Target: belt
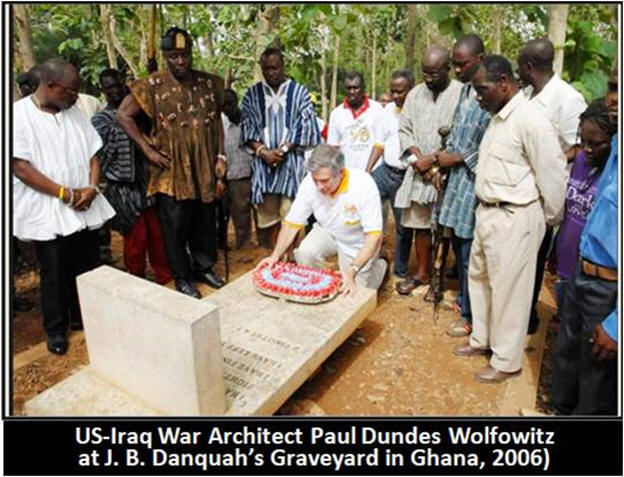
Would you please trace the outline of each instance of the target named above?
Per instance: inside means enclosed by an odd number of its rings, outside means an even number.
[[[478,200],[479,204],[485,207],[504,207],[510,205],[516,205],[509,202],[495,202],[491,203],[489,202],[485,202],[479,199]]]
[[[399,175],[404,175],[406,171],[406,169],[402,169],[391,166],[384,162],[385,167],[389,169],[392,172]]]
[[[596,277],[602,279],[606,281],[618,281],[618,276],[617,269],[608,268],[596,265],[584,259],[581,259],[581,264],[583,273],[589,276]]]
[[[482,199],[477,199],[479,204],[485,207],[496,207],[501,208],[510,206],[517,207],[525,207],[535,202],[537,199],[531,201],[525,204],[517,204],[509,202],[502,201],[498,202],[487,202],[480,200]]]

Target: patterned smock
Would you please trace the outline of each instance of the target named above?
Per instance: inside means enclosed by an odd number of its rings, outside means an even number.
[[[150,164],[150,176],[147,189],[147,196],[162,193],[179,200],[196,199],[208,204],[215,199],[215,178],[214,169],[217,158],[218,146],[218,134],[222,131],[221,116],[223,101],[223,81],[220,77],[191,69],[191,78],[190,86],[179,82],[167,71],[159,71],[143,79],[130,83],[130,90],[138,104],[152,120],[153,126],[148,140],[153,147],[171,160],[171,168],[161,168]]]

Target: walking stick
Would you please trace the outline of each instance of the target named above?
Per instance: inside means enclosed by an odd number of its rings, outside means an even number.
[[[229,219],[229,215],[227,209],[227,207],[224,202],[225,198],[218,199],[218,211],[217,209],[218,217],[217,216],[218,224],[218,238],[217,243],[221,242],[224,254],[225,274],[225,279],[226,283],[229,282],[229,252],[227,236],[227,227]]]
[[[433,302],[433,311],[434,323],[436,322],[439,314],[439,307],[444,295],[444,270],[450,244],[449,238],[445,238],[443,227],[437,222],[432,225],[433,239],[433,243],[431,249],[431,284],[424,300]],[[446,173],[440,170],[437,177],[433,176],[434,184],[438,190],[438,194],[435,207],[439,211],[442,202],[446,180]],[[446,150],[446,145],[450,131],[449,127],[443,126],[438,129],[438,133],[441,137],[442,150]]]

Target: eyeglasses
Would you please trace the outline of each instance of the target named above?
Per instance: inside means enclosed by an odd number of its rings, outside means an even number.
[[[436,79],[440,77],[444,72],[444,70],[440,70],[428,71],[422,70],[423,79],[424,78],[429,78]]]
[[[57,82],[54,82],[55,85],[58,86],[70,95],[75,96],[77,96],[79,92],[76,90],[68,88]]]

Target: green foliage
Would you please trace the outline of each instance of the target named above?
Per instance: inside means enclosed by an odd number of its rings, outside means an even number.
[[[617,50],[616,35],[616,29],[612,22],[612,13],[609,5],[585,5],[571,5],[567,25],[563,77],[574,85],[585,97],[587,101],[603,96],[606,92],[606,83],[609,71],[614,61]]]
[[[158,25],[158,33],[172,25],[187,28],[195,39],[194,67],[226,76],[231,72],[235,78],[234,86],[240,93],[252,83],[258,47],[266,47],[278,38],[286,56],[288,73],[313,91],[320,92],[321,58],[325,53],[327,87],[331,80],[331,67],[336,36],[340,36],[339,74],[348,69],[362,70],[371,91],[373,43],[375,47],[376,66],[375,89],[378,94],[386,89],[392,71],[404,67],[406,51],[407,4],[278,4],[279,14],[271,32],[258,37],[259,15],[263,15],[273,4],[167,4],[159,5],[164,21]],[[513,61],[522,45],[527,39],[545,36],[549,11],[545,5],[522,3],[509,4],[435,3],[417,4],[415,70],[418,78],[420,57],[424,48],[434,43],[450,46],[459,36],[471,32],[479,34],[490,50],[494,33],[492,9],[497,8],[502,22],[500,42],[502,53]],[[97,76],[108,64],[98,4],[38,4],[29,5],[31,26],[36,57],[39,62],[54,56],[61,56],[79,64],[86,91],[96,92]],[[571,4],[565,49],[564,78],[572,82],[589,100],[603,94],[607,75],[616,54],[617,31],[611,4]],[[144,75],[150,4],[116,4],[111,6],[115,19],[117,38],[133,62]],[[124,68],[122,56],[117,54],[118,63]]]

